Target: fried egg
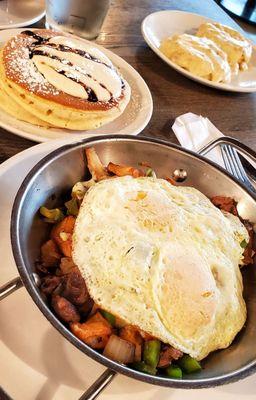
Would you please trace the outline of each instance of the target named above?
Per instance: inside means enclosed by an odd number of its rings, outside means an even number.
[[[243,287],[239,265],[242,261],[243,248],[239,245],[242,240],[249,240],[247,231],[237,217],[229,218],[212,204],[208,198],[195,188],[174,186],[165,180],[146,177],[134,178],[126,176],[100,181],[90,188],[85,196],[76,221],[73,237],[73,259],[80,269],[92,298],[100,307],[147,332],[164,342],[200,360],[207,356],[211,351],[229,346],[235,336],[244,325],[246,318],[246,308],[242,293]]]

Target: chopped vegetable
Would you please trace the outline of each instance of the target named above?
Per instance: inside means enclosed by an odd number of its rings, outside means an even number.
[[[53,228],[51,232],[51,237],[55,242],[58,246],[62,252],[64,256],[69,257],[71,257],[72,253],[72,235],[75,223],[75,218],[72,216],[68,216],[63,219],[63,220],[53,227]]]
[[[144,175],[143,172],[136,168],[130,166],[126,166],[115,164],[111,162],[110,162],[107,167],[108,171],[120,177],[123,176],[130,175],[135,178],[139,177]]]
[[[76,323],[70,324],[71,331],[81,340],[92,347],[96,349],[103,349],[105,346],[112,332],[112,328],[108,322],[102,317],[100,313],[97,312],[95,315],[90,318],[84,323],[80,324],[81,323]]]
[[[109,178],[109,174],[108,173],[102,164],[94,148],[92,147],[85,150],[86,154],[88,167],[94,181],[98,181]]]
[[[146,341],[144,345],[143,358],[143,359],[147,365],[149,365],[154,368],[157,366],[159,360],[161,344],[159,340],[155,339],[155,340]]]
[[[94,335],[90,333],[92,333],[94,327],[90,327],[92,328],[91,332],[88,333],[88,329],[83,326],[87,323],[80,324],[82,323],[71,323],[70,326],[72,333],[85,343],[91,347],[95,349],[104,349],[109,339],[109,334],[105,334],[103,329],[102,331],[101,329],[101,333],[99,333],[99,329],[97,330],[97,334]]]
[[[120,329],[119,336],[124,339],[134,344],[135,346],[135,354],[134,361],[141,361],[141,357],[143,340],[138,329],[135,327],[131,325],[127,325]]]
[[[72,199],[68,201],[65,203],[65,207],[67,208],[68,215],[70,215],[77,216],[79,211],[79,210],[76,198],[72,198]]]
[[[92,336],[87,338],[85,342],[88,345],[92,348],[99,350],[100,350],[104,349],[109,339],[109,335],[103,335],[101,336]]]
[[[61,221],[64,217],[64,215],[60,209],[58,208],[53,209],[49,209],[43,206],[39,209],[40,214],[45,217],[45,222],[53,223]]]
[[[73,199],[74,198],[76,199],[80,202],[80,204],[83,199],[86,192],[91,186],[95,185],[95,181],[92,179],[90,179],[90,180],[82,182],[78,182],[73,186],[71,194]]]
[[[240,246],[245,249],[246,248],[248,243],[247,243],[245,239],[240,243]]]
[[[41,261],[44,267],[52,267],[58,265],[59,262],[61,258],[61,255],[58,248],[56,244],[53,240],[49,240],[41,246]]]
[[[115,316],[107,311],[106,310],[102,310],[101,308],[100,312],[105,319],[113,326],[115,326]]]
[[[146,374],[156,375],[157,369],[149,365],[148,365],[143,361],[139,361],[141,362],[135,362],[130,365],[131,367],[132,368],[141,372],[148,373]]]
[[[86,188],[84,186],[82,182],[77,182],[73,187],[71,192],[72,198],[74,198],[80,201],[83,200],[84,196],[86,192]]]
[[[181,379],[182,377],[182,371],[180,367],[176,365],[173,364],[171,365],[165,369],[165,372],[168,377],[172,378]]]
[[[200,364],[197,360],[186,354],[186,355],[183,356],[178,362],[179,365],[183,371],[189,374],[192,373],[196,372],[201,370],[202,368]]]
[[[151,177],[156,178],[156,174],[152,168],[148,168],[150,169],[147,169],[146,174],[147,177]]]
[[[112,334],[109,339],[103,353],[104,356],[108,357],[113,360],[121,363],[126,364],[130,363],[134,361],[135,347],[133,344],[117,336]]]

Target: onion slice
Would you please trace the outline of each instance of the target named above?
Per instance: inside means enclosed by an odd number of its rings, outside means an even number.
[[[132,343],[125,340],[113,334],[112,334],[109,339],[106,345],[104,350],[103,355],[113,360],[123,364],[127,364],[133,362],[134,360],[135,351],[135,347]]]

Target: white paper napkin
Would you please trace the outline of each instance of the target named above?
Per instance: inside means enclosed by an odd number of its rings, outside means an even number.
[[[172,128],[177,138],[182,146],[187,149],[192,150],[197,152],[198,150],[211,141],[217,138],[224,136],[211,122],[208,118],[205,118],[192,113],[186,113],[176,118]],[[224,167],[224,164],[220,148],[216,148],[207,154],[207,157],[213,161]]]

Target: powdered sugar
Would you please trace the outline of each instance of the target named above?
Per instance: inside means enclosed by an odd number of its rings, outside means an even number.
[[[52,93],[50,94],[56,95],[60,93],[54,86],[50,85],[41,73],[39,73],[36,67],[33,62],[30,58],[30,49],[33,42],[32,38],[22,38],[19,36],[13,38],[10,42],[6,47],[6,53],[8,56],[7,60],[6,77],[12,80],[15,75],[17,83],[23,84],[27,87],[29,91],[34,92],[39,91],[46,94]]]

